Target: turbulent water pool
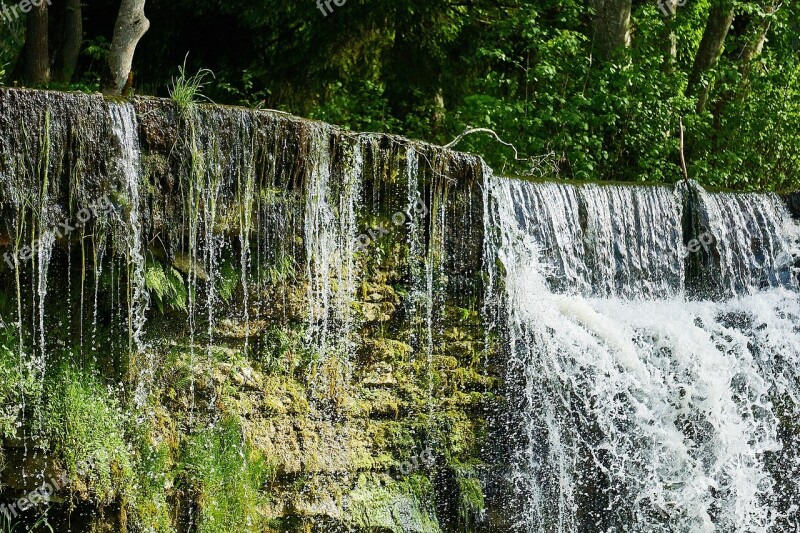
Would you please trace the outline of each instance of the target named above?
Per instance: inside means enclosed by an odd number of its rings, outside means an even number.
[[[512,477],[521,512],[516,527],[523,531],[794,531],[798,527],[797,502],[800,462],[796,425],[800,387],[800,303],[796,265],[800,232],[780,198],[769,195],[699,193],[696,207],[702,232],[713,236],[687,250],[684,244],[687,188],[579,186],[512,181],[487,175],[487,231],[496,237],[487,246],[488,263],[501,288],[496,328],[504,338],[520,414],[509,419],[521,443],[513,453]],[[689,290],[686,271],[704,280],[703,290]]]

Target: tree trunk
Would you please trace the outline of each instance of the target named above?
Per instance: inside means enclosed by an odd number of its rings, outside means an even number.
[[[63,37],[61,51],[56,64],[56,77],[58,81],[66,83],[71,82],[76,69],[82,43],[83,32],[82,25],[82,13],[81,0],[66,0],[66,4],[63,19]]]
[[[754,29],[748,32],[748,39],[741,54],[740,79],[738,90],[738,99],[740,102],[745,99],[748,91],[748,79],[754,62],[762,53],[773,18],[774,13],[779,9],[780,4],[774,3],[765,8],[763,17],[759,19],[754,19],[752,23]]]
[[[725,116],[728,107],[735,100],[742,102],[747,95],[748,79],[753,63],[762,52],[772,20],[771,16],[779,6],[772,4],[763,7],[764,16],[750,16],[738,17],[729,34],[729,39],[733,38],[738,45],[729,51],[728,57],[731,62],[739,62],[739,81],[728,80],[723,91],[717,96],[713,111],[713,128],[712,141],[719,151],[726,150],[727,146],[723,144],[717,145],[717,139],[725,137],[723,133]]]
[[[26,82],[32,84],[41,84],[50,82],[48,23],[48,10],[49,2],[42,1],[39,6],[33,6],[27,16],[26,27],[26,37],[23,55],[23,76]]]
[[[698,96],[697,111],[702,112],[706,105],[710,83],[703,83],[703,76],[715,66],[723,50],[724,42],[734,17],[734,5],[726,0],[716,0],[711,6],[706,27],[694,60],[686,91],[687,96]]]
[[[594,19],[594,41],[598,56],[604,59],[612,58],[617,51],[627,48],[630,44],[630,34],[631,0],[589,0],[595,12]]]
[[[442,135],[445,129],[446,110],[443,90],[440,86],[436,91],[434,98],[434,104],[433,115],[431,121],[431,129],[433,136],[437,141],[442,141]]]
[[[102,85],[102,92],[111,95],[122,95],[131,75],[131,68],[136,46],[148,29],[150,24],[144,13],[145,0],[122,0],[114,32],[108,59],[107,71],[104,77]]]
[[[677,40],[675,30],[675,23],[677,4],[677,0],[660,0],[658,5],[663,15],[663,20],[664,26],[661,35],[663,46],[663,67],[665,72],[674,74],[677,56]]]

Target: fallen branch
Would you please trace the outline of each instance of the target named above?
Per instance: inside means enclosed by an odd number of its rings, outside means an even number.
[[[496,132],[488,128],[468,128],[454,139],[453,141],[444,146],[444,148],[449,149],[456,145],[461,139],[468,135],[475,133],[489,133],[500,143],[511,148],[514,152],[516,161],[528,161],[530,158],[520,158],[517,150],[513,144],[503,141]]]
[[[680,133],[680,155],[682,171],[684,176],[684,182],[688,182],[689,178],[688,172],[685,160],[684,151],[684,129],[682,121],[682,117],[679,117]]]
[[[451,142],[444,146],[445,149],[450,149],[466,136],[475,133],[487,133],[491,135],[500,143],[511,148],[514,151],[515,161],[529,163],[531,167],[529,171],[522,174],[525,175],[537,175],[542,178],[544,175],[543,167],[550,166],[554,175],[558,176],[560,172],[559,164],[565,160],[563,155],[559,158],[555,152],[551,149],[545,154],[536,156],[524,157],[520,157],[517,149],[513,144],[503,141],[496,132],[488,128],[468,128]]]

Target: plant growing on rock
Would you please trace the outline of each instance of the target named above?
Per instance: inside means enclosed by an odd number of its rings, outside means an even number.
[[[177,107],[179,112],[182,116],[186,116],[191,106],[202,100],[210,101],[210,99],[201,93],[209,77],[214,78],[214,73],[208,69],[200,69],[195,75],[187,75],[186,64],[188,53],[185,59],[183,65],[179,66],[179,74],[177,78],[173,78],[169,91],[170,97]]]

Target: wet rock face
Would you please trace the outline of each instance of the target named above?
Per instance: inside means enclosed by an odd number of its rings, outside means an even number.
[[[70,486],[20,519],[31,525],[45,507],[54,530],[70,524],[83,530],[169,531],[463,531],[484,527],[481,467],[497,379],[485,347],[482,318],[482,163],[476,158],[394,136],[354,134],[280,113],[200,105],[183,112],[164,99],[136,98],[130,103],[105,101],[100,96],[3,89],[0,93],[1,250],[13,259],[0,265],[2,344],[0,351],[0,435],[4,451],[0,479],[21,493],[40,482],[30,460],[68,476]]]
[[[784,198],[793,217],[800,220],[800,192],[797,192],[784,196]],[[800,254],[796,254],[794,257],[794,267],[796,271],[796,279],[798,284],[800,284]]]
[[[51,216],[63,215],[71,193],[74,204],[86,206],[108,191],[109,163],[112,159],[108,139],[110,132],[106,106],[101,97],[96,96],[1,89],[0,95],[0,182],[3,186],[3,205],[6,213],[10,205],[33,199],[34,191],[40,197],[45,196],[55,207]],[[69,185],[75,182],[80,175],[81,188],[74,188]]]

